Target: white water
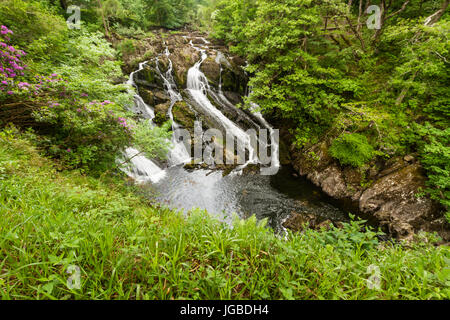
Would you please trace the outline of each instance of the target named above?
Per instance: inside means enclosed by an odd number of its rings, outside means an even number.
[[[139,150],[132,148],[126,148],[125,153],[126,159],[129,159],[129,165],[124,166],[120,169],[123,171],[129,176],[137,181],[142,183],[150,181],[154,183],[158,182],[166,176],[166,172],[159,167],[152,161],[141,155]]]
[[[243,167],[250,163],[257,163],[257,155],[251,144],[251,139],[249,135],[236,125],[221,112],[212,105],[207,96],[207,92],[211,90],[207,78],[200,69],[201,66],[207,57],[206,50],[195,47],[191,40],[190,44],[196,49],[201,52],[201,59],[193,67],[189,69],[187,76],[187,90],[198,104],[204,109],[206,113],[213,116],[224,128],[228,134],[230,134],[237,139],[239,143],[249,151],[249,159]]]
[[[196,47],[190,40],[190,45],[201,53],[201,59],[192,67],[188,70],[187,79],[187,90],[193,98],[206,114],[213,117],[217,122],[243,146],[248,150],[248,161],[236,169],[234,173],[241,173],[243,169],[249,164],[259,162],[256,151],[251,144],[251,139],[249,135],[228,118],[212,104],[208,98],[207,93],[211,94],[217,100],[227,106],[234,108],[234,106],[225,96],[222,91],[222,79],[220,79],[218,92],[211,89],[206,77],[200,69],[207,56],[206,50]],[[168,158],[169,167],[190,162],[192,159],[183,141],[180,141],[180,135],[178,134],[180,127],[174,120],[172,110],[175,103],[183,99],[181,95],[177,90],[177,87],[173,78],[173,64],[170,58],[170,53],[167,46],[164,53],[168,61],[168,68],[166,72],[161,72],[158,57],[156,60],[156,69],[163,81],[166,92],[170,98],[170,106],[168,110],[168,115],[172,122],[172,129],[174,133],[172,137],[172,142],[173,146],[169,153]],[[159,182],[165,175],[164,170],[159,167],[155,162],[141,155],[137,155],[139,151],[132,148],[128,148],[125,153],[126,157],[131,159],[132,169],[124,169],[129,175],[139,181],[146,181]],[[278,154],[279,146],[275,139],[274,130],[263,117],[261,113],[256,111],[257,105],[252,105],[252,110],[255,116],[263,126],[269,130],[271,141],[271,168],[280,168],[280,163]],[[151,121],[155,116],[153,109],[148,106],[138,94],[134,96],[134,107],[132,108],[134,112]],[[132,72],[126,84],[136,87],[134,79],[134,75],[145,67],[147,61],[139,64],[138,70]],[[225,64],[229,64],[224,55],[219,51],[216,60]],[[221,70],[222,74],[222,64],[219,62]]]
[[[159,166],[149,159],[142,155],[140,155],[140,151],[130,147],[125,150],[124,155],[125,159],[119,159],[116,161],[123,164],[120,169],[135,180],[142,183],[149,181],[156,183],[160,181],[166,174]],[[148,106],[138,94],[134,94],[134,104],[131,109],[135,113],[148,120],[150,126],[154,125],[152,121],[155,117],[154,110]],[[138,89],[134,80],[134,75],[145,67],[147,61],[146,61],[139,64],[139,69],[131,73],[129,78],[127,84]],[[123,163],[126,159],[128,163]]]
[[[171,149],[168,157],[170,166],[173,166],[181,164],[185,164],[191,161],[191,157],[185,146],[184,142],[180,141],[180,135],[179,131],[180,127],[174,120],[172,109],[176,102],[182,101],[182,97],[180,93],[176,91],[176,85],[172,75],[173,65],[171,59],[169,58],[170,54],[167,46],[165,50],[165,55],[169,61],[169,65],[168,69],[164,75],[160,70],[159,67],[158,59],[156,64],[156,68],[160,75],[163,80],[166,91],[169,95],[171,102],[169,107],[168,112],[169,117],[172,122],[172,128],[173,134],[172,139],[172,143],[174,147]]]
[[[223,178],[221,171],[198,170],[190,171],[177,164],[181,164],[189,158],[184,157],[186,150],[176,137],[177,129],[181,127],[173,121],[174,134],[172,138],[173,147],[169,154],[169,166],[163,170],[155,161],[150,160],[142,155],[135,148],[128,148],[124,154],[131,164],[122,170],[138,182],[149,182],[153,183],[158,193],[155,200],[174,209],[184,209],[188,211],[194,208],[206,209],[211,213],[216,214],[221,219],[225,214],[225,221],[231,220],[226,217],[236,213],[245,218],[252,214],[256,214],[258,219],[269,218],[269,224],[276,230],[283,229],[281,222],[292,212],[302,212],[309,209],[299,204],[305,201],[295,201],[288,196],[292,189],[309,202],[316,193],[310,195],[312,189],[308,186],[298,185],[291,173],[285,168],[279,171],[271,171],[274,176],[256,175],[241,175],[243,165]],[[195,99],[195,108],[202,108],[201,112],[210,117],[223,129],[234,135],[241,142],[248,143],[249,136],[221,112],[215,108],[209,100],[208,96],[213,98],[213,103],[219,103],[221,108],[235,108],[222,91],[222,74],[218,90],[210,87],[204,74],[200,71],[200,67],[207,57],[206,51],[196,47],[201,53],[201,59],[188,71],[188,90],[184,91]],[[258,105],[251,105],[255,116],[251,119],[240,109],[236,122],[240,125],[242,118],[246,116],[244,127],[260,128],[264,127],[270,130],[272,153],[272,167],[279,167],[278,146],[274,137],[274,130],[257,110]],[[159,73],[164,83],[166,93],[170,98],[171,104],[167,115],[173,120],[172,108],[176,102],[182,100],[172,75],[172,62],[169,58],[170,54],[167,48],[164,54],[168,57],[168,72]],[[150,119],[149,124],[154,116],[153,109],[146,105],[142,98],[136,95],[133,109],[145,118]],[[135,87],[134,75],[145,67],[145,63],[141,63],[137,71],[131,74],[128,84]],[[228,65],[225,57],[219,57],[220,67]],[[320,216],[322,211],[338,215],[327,207],[317,211]],[[254,151],[250,158],[260,162]],[[159,72],[158,60],[156,60],[156,68]],[[277,187],[273,187],[273,182]]]
[[[269,168],[276,170],[280,168],[279,153],[279,141],[277,141],[273,127],[266,121],[261,112],[257,111],[260,107],[255,103],[251,103],[250,109],[253,114],[266,129],[269,130],[271,143],[270,145],[271,149],[271,167]],[[216,63],[220,64],[220,77],[218,91],[218,96],[221,101],[227,105],[234,107],[232,103],[227,99],[222,90],[222,67],[221,62],[224,62],[227,66],[231,66],[231,65],[224,55],[219,51],[216,58]],[[266,146],[267,148],[270,146]]]

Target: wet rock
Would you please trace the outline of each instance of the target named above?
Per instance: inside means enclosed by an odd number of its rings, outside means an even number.
[[[248,80],[243,71],[241,71],[234,69],[225,68],[222,72],[222,90],[225,92],[234,92],[242,96],[246,95],[246,88]]]
[[[306,214],[304,213],[292,212],[288,218],[284,221],[283,226],[284,227],[289,229],[295,232],[300,232],[304,230],[306,226],[310,226],[308,227],[314,226],[316,222],[315,223],[316,218],[312,215]]]
[[[194,125],[196,120],[196,116],[195,112],[191,109],[185,101],[177,101],[173,107],[172,112],[175,122],[176,122],[181,126],[186,129],[193,135],[194,133]]]
[[[218,64],[215,60],[215,56],[209,56],[202,64],[200,68],[208,80],[211,86],[218,87],[219,85],[221,73],[220,72],[220,64]]]
[[[158,58],[158,63],[159,69],[162,73],[166,73],[168,71],[169,67],[169,59],[166,55],[162,55],[162,56]]]
[[[206,169],[208,169],[208,165],[202,162],[202,163],[196,161],[192,161],[192,162],[185,164],[184,167],[187,170]]]
[[[248,164],[243,170],[243,174],[248,175],[252,175],[259,174],[260,172],[260,165],[258,164]]]
[[[163,91],[153,91],[153,97],[156,105],[157,104],[164,104],[168,102],[170,102],[170,97]]]
[[[200,53],[189,45],[180,46],[173,49],[173,52],[170,57],[172,61],[173,65],[174,73],[174,78],[179,88],[186,88],[187,76],[188,71],[196,62],[200,60]]]
[[[327,231],[331,229],[333,225],[333,223],[332,221],[327,219],[327,220],[324,221],[316,225],[314,229],[319,230],[325,230]]]
[[[340,201],[344,207],[356,208],[363,218],[381,226],[383,230],[400,239],[412,239],[412,235],[420,231],[436,232],[447,241],[450,237],[450,227],[443,217],[442,209],[429,198],[420,198],[416,195],[425,188],[426,177],[419,164],[415,162],[414,157],[395,157],[383,163],[377,163],[363,170],[350,167],[343,167],[328,155],[328,145],[325,141],[312,146],[307,152],[293,152],[293,166],[301,175],[306,177],[331,197]]]
[[[160,104],[156,106],[155,107],[154,112],[155,110],[155,117],[153,121],[158,125],[161,125],[169,119],[168,115],[167,115],[169,107],[170,107],[170,102],[165,102],[167,103]]]
[[[426,231],[430,232],[437,231],[443,231],[441,225],[441,230],[437,230],[433,222],[441,217],[438,209],[431,199],[425,198],[420,198],[415,195],[425,186],[425,177],[421,167],[417,164],[412,164],[383,177],[377,181],[369,188],[362,193],[359,203],[360,209],[364,213],[374,215],[380,223],[388,228],[390,233],[402,239],[411,239],[416,232],[421,231]],[[450,236],[450,229],[443,233],[446,238]]]
[[[150,90],[146,89],[143,87],[139,87],[139,94],[142,98],[144,102],[148,105],[152,107],[155,105],[154,93]]]
[[[222,94],[234,105],[237,105],[242,103],[243,102],[242,97],[241,95],[235,92],[230,91],[226,91]]]
[[[135,81],[138,86],[144,86],[151,89],[156,89],[158,88],[162,90],[164,89],[164,82],[163,80],[158,73],[154,66],[146,65],[143,69],[135,74]]]

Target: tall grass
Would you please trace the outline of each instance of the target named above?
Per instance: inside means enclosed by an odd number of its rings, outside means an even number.
[[[317,231],[309,230],[302,234],[288,233],[286,239],[278,236],[254,218],[244,221],[237,219],[231,228],[205,213],[197,210],[185,215],[152,205],[125,186],[119,177],[101,181],[75,172],[57,172],[48,160],[41,157],[26,140],[3,133],[0,136],[0,298],[5,299],[449,299],[450,256],[448,247],[436,247],[422,241],[408,246],[378,241],[374,231],[362,230],[362,222],[353,222],[340,229]],[[67,279],[73,275],[67,273],[70,265],[80,267],[81,289],[69,289]],[[380,288],[374,288],[367,283],[372,275],[370,265],[376,265],[380,272]]]

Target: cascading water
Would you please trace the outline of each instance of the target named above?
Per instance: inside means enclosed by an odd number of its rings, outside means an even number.
[[[170,58],[169,59],[170,53],[167,46],[164,53],[167,58],[169,63],[168,70],[163,74],[160,70],[158,57],[156,63],[156,69],[163,80],[166,91],[170,98],[170,106],[168,110],[168,114],[170,119],[172,123],[172,129],[173,133],[172,140],[173,147],[170,151],[169,157],[169,163],[171,166],[176,165],[183,164],[187,163],[191,161],[191,157],[187,150],[185,145],[183,141],[180,141],[180,131],[179,133],[180,126],[174,121],[173,112],[173,107],[175,103],[182,100],[180,93],[176,91],[176,85],[172,75],[173,64]]]
[[[153,162],[144,156],[139,154],[141,153],[137,149],[131,148],[127,148],[125,151],[125,156],[129,161],[129,165],[122,166],[121,170],[138,182],[143,183],[149,181],[156,183],[158,182],[166,176],[166,172]]]
[[[166,173],[155,163],[151,160],[142,155],[140,151],[130,147],[125,150],[124,155],[125,159],[118,159],[117,162],[121,165],[120,169],[138,182],[142,182],[150,181],[154,183],[159,182],[163,177],[164,179]],[[134,94],[134,104],[131,109],[135,113],[148,121],[149,126],[153,126],[152,120],[155,118],[154,110],[148,106],[138,94]],[[130,87],[135,87],[137,91],[138,89],[134,80],[135,74],[143,70],[147,62],[147,61],[139,64],[139,69],[131,73],[127,83]]]
[[[222,92],[222,65],[230,69],[229,62],[221,52],[217,52],[216,63],[220,65],[220,79],[218,89],[213,88],[200,68],[208,56],[206,49],[194,46],[192,39],[189,44],[201,53],[201,59],[187,71],[187,90],[179,91],[173,77],[173,65],[168,48],[154,60],[154,69],[163,81],[165,92],[170,99],[170,105],[167,115],[172,121],[173,136],[172,141],[173,146],[168,155],[168,166],[163,170],[156,162],[146,158],[133,148],[128,148],[125,153],[126,158],[130,160],[130,165],[122,170],[139,182],[152,182],[158,194],[150,196],[155,200],[172,208],[190,210],[194,208],[205,209],[225,221],[230,221],[232,213],[237,213],[241,218],[256,214],[258,219],[268,218],[270,226],[277,230],[282,230],[282,221],[292,212],[311,214],[326,219],[343,220],[342,213],[322,200],[320,193],[308,182],[294,178],[290,169],[282,168],[279,172],[280,163],[278,155],[279,146],[273,129],[260,113],[256,104],[251,105],[252,117],[242,110],[237,109],[226,97],[228,93]],[[221,129],[231,135],[247,149],[249,158],[246,164],[237,168],[230,174],[224,177],[221,172],[201,169],[188,170],[179,165],[190,161],[191,157],[177,134],[181,127],[174,119],[173,109],[177,102],[183,101],[197,114],[201,114]],[[270,132],[271,168],[276,168],[271,175],[239,174],[247,164],[261,162],[250,143],[250,137],[241,127],[258,129],[265,128]],[[147,105],[139,95],[135,95],[133,110],[152,125],[152,120],[155,116],[154,110]],[[139,65],[139,69],[132,73],[127,83],[136,87],[135,75],[149,65],[145,62]],[[161,57],[168,61],[167,71],[161,72]],[[212,144],[204,143],[204,156],[213,149]],[[202,132],[197,121],[193,131]],[[226,115],[214,106],[213,102],[226,113]],[[185,100],[180,93],[185,94]],[[246,118],[241,122],[240,118]]]
[[[204,111],[206,113],[214,117],[218,123],[222,125],[226,132],[236,138],[240,144],[248,150],[249,154],[249,159],[243,167],[250,163],[257,163],[257,153],[251,145],[251,138],[249,135],[236,125],[221,112],[217,108],[212,105],[207,96],[207,92],[211,90],[207,79],[200,69],[201,66],[207,57],[206,50],[195,47],[191,40],[190,44],[201,53],[201,59],[193,67],[189,69],[187,76],[187,90],[193,98]]]
[[[151,108],[143,101],[142,97],[137,94],[134,94],[134,103],[131,109],[132,112],[146,119],[153,120],[155,116],[155,114],[152,108]],[[139,69],[131,73],[128,80],[126,84],[137,89],[138,89],[135,83],[134,78],[135,74],[143,70],[145,66],[148,62],[146,61],[139,64]]]

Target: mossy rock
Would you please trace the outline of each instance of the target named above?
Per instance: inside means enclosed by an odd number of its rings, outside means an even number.
[[[247,80],[244,74],[239,73],[241,72],[236,72],[230,69],[224,69],[222,72],[222,87],[223,91],[230,91],[238,93],[241,95],[245,95],[246,86],[247,84]]]
[[[172,112],[174,119],[177,123],[185,128],[192,133],[193,133],[194,129],[194,124],[196,120],[196,116],[193,110],[189,107],[187,103],[183,101],[177,101],[173,107]]]
[[[138,85],[142,86],[146,86],[152,88],[164,88],[164,82],[163,80],[153,66],[149,66],[147,65],[140,71],[136,73],[136,78],[135,80]]]
[[[142,87],[140,87],[138,91],[139,91],[139,94],[142,98],[145,103],[152,107],[155,105],[155,101],[154,94],[151,90],[146,89]]]
[[[168,71],[169,67],[169,61],[167,56],[163,55],[164,56],[160,57],[158,61],[159,69],[162,73],[166,73]]]
[[[155,104],[165,104],[169,102],[170,102],[170,96],[167,95],[165,91],[154,91],[153,94],[154,94],[154,98]]]
[[[155,110],[155,117],[153,121],[158,125],[161,125],[166,122],[169,118],[167,114],[170,107],[170,102],[166,102],[168,103],[159,104],[155,107],[154,112]]]
[[[214,57],[208,57],[202,64],[200,68],[201,68],[201,70],[209,81],[210,85],[217,87],[219,86],[220,78],[220,65],[216,63]]]

